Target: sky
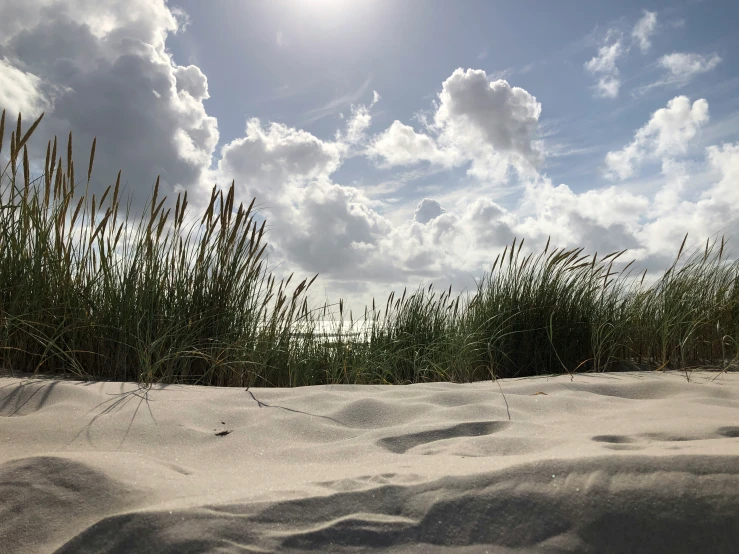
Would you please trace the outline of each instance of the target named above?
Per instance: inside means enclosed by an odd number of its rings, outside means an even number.
[[[102,193],[120,171],[135,214],[141,214],[159,175],[161,192],[174,204],[177,193],[187,190],[192,221],[204,212],[214,185],[225,190],[234,182],[237,206],[255,201],[258,222],[266,218],[267,259],[277,279],[295,272],[292,283],[319,274],[311,289],[311,306],[343,299],[356,318],[373,299],[384,308],[388,295],[433,284],[436,291],[471,292],[506,246],[525,239],[521,255],[542,252],[550,236],[552,248],[584,248],[583,255],[627,250],[613,270],[633,260],[634,276],[647,269],[646,285],[670,266],[687,232],[689,252],[724,234],[731,255],[739,222],[739,34],[739,3],[734,0],[636,1],[563,0],[558,2],[381,0],[164,1],[144,0],[0,0],[0,107],[12,123],[21,111],[26,127],[44,111],[45,117],[29,147],[32,169],[42,173],[47,140],[73,133],[76,168],[86,168],[93,137],[97,140],[91,192]]]

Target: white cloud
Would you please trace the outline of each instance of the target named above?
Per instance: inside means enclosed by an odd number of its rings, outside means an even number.
[[[47,108],[49,103],[41,88],[42,82],[40,78],[32,73],[28,73],[13,65],[6,58],[0,58],[0,111],[5,108],[7,117],[13,118],[16,114],[20,112],[31,118],[36,118]]]
[[[685,83],[691,80],[695,76],[712,70],[722,61],[722,57],[715,53],[709,56],[705,56],[694,53],[673,53],[661,57],[657,63],[669,72],[669,77],[675,82]]]
[[[446,212],[438,201],[428,198],[424,198],[418,205],[414,213],[414,220],[420,223],[425,224]]]
[[[621,38],[611,42],[613,33],[609,33],[606,44],[599,48],[598,54],[584,64],[585,69],[597,78],[595,89],[598,96],[612,99],[617,97],[620,89],[620,81],[619,70],[616,64],[617,60],[624,54],[624,49]]]
[[[393,271],[380,245],[381,240],[391,232],[392,226],[387,220],[369,207],[369,199],[358,189],[335,184],[326,179],[311,181],[294,195],[300,209],[292,210],[291,217],[286,219],[280,218],[280,223],[276,224],[275,235],[279,237],[279,244],[291,262],[296,262],[304,270],[324,273],[335,279],[357,279],[359,274],[364,278],[377,278]]]
[[[621,86],[621,80],[620,71],[617,65],[618,60],[629,53],[631,46],[624,42],[623,35],[614,27],[607,32],[602,46],[598,50],[598,54],[583,64],[585,70],[596,78],[596,83],[593,88],[597,97],[613,99],[618,97]],[[655,12],[645,11],[641,19],[636,23],[631,32],[632,43],[637,43],[642,52],[647,52],[651,47],[651,37],[654,33],[657,23],[657,17]]]
[[[639,246],[632,234],[639,229],[639,218],[650,202],[645,196],[631,194],[616,187],[587,191],[577,195],[565,184],[554,187],[549,179],[544,179],[539,182],[527,185],[519,211],[532,213],[527,217],[523,218],[516,230],[522,235],[538,241],[545,240],[551,235],[553,244],[582,246],[591,252],[599,251],[601,256],[612,251]]]
[[[619,77],[615,75],[611,75],[607,76],[600,76],[597,82],[596,87],[599,96],[606,98],[612,99],[617,97],[620,89],[621,83]]]
[[[366,130],[368,129],[371,123],[371,116],[368,109],[363,106],[352,109],[352,116],[347,125],[347,130],[346,139],[349,144],[355,144],[359,142],[364,138]]]
[[[441,103],[434,117],[436,125],[443,129],[443,141],[449,144],[467,143],[468,150],[474,144],[481,144],[491,148],[493,152],[515,157],[515,166],[524,161],[535,167],[541,160],[541,153],[534,140],[541,108],[535,97],[522,88],[512,87],[504,80],[489,82],[484,71],[459,68],[444,83],[439,98]]]
[[[284,269],[323,273],[329,279],[348,279],[359,268],[374,260],[373,254],[381,237],[390,233],[390,224],[370,207],[372,203],[360,190],[333,183],[330,177],[340,166],[347,149],[346,137],[340,135],[337,141],[324,141],[305,131],[274,123],[265,126],[254,117],[247,123],[245,136],[234,140],[222,147],[221,158],[215,170],[209,174],[209,182],[228,183],[234,180],[237,198],[248,203],[253,198],[257,198],[257,206],[264,206],[272,230],[268,242],[273,247],[272,254],[282,261]],[[380,254],[373,267],[367,270],[367,275],[393,271]],[[349,120],[348,137],[360,124],[361,118],[354,117]],[[363,113],[367,107],[361,106],[355,111]]]
[[[346,126],[346,133],[337,132],[336,136],[337,142],[341,142],[347,148],[364,142],[367,130],[371,124],[371,117],[370,110],[381,98],[377,91],[373,91],[373,98],[369,106],[363,105],[350,105],[352,115],[348,120]],[[343,114],[340,114],[340,119],[344,119]]]
[[[637,41],[642,52],[647,52],[651,47],[651,43],[650,39],[654,32],[656,27],[657,21],[656,13],[647,11],[645,10],[642,18],[636,24],[632,32],[632,37]]]
[[[622,45],[620,39],[610,44],[604,45],[599,49],[598,55],[585,63],[585,68],[592,73],[611,73],[617,70],[616,61],[623,53]]]
[[[511,87],[507,81],[501,80],[490,82],[485,71],[459,68],[444,81],[431,125],[426,126],[431,134],[418,133],[411,127],[396,120],[388,129],[375,137],[368,151],[370,157],[382,158],[387,165],[406,165],[425,161],[450,167],[471,163],[468,173],[481,180],[501,182],[506,180],[510,169],[514,169],[520,175],[534,174],[543,157],[541,146],[535,138],[541,106],[531,94],[519,87]]]
[[[325,178],[338,169],[341,161],[342,148],[340,144],[322,141],[308,132],[291,128],[279,123],[270,123],[265,130],[258,118],[252,118],[247,123],[245,137],[235,139],[221,148],[221,158],[218,164],[218,171],[225,176],[227,181],[236,180],[236,187],[244,198],[257,198],[270,204],[281,204],[288,203],[290,187],[296,183],[303,183],[314,179]]]
[[[507,79],[515,73],[514,68],[505,68],[507,69],[491,72],[487,76],[490,81],[495,81],[503,79]]]
[[[709,165],[721,175],[721,179],[710,189],[702,193],[702,198],[700,202],[721,202],[730,208],[733,221],[739,216],[739,191],[736,186],[739,181],[739,143],[707,147],[707,156]]]
[[[664,158],[662,165],[662,174],[665,179],[663,186],[655,195],[654,201],[650,215],[653,217],[666,215],[672,212],[681,202],[681,197],[689,178],[689,172],[685,163],[669,158]]]
[[[395,120],[389,128],[374,137],[367,151],[368,155],[375,158],[380,157],[387,166],[410,165],[423,161],[445,165],[453,165],[453,157],[442,151],[431,136],[416,132],[412,127]]]
[[[693,241],[705,244],[705,239],[717,234],[724,234],[728,237],[739,233],[739,196],[736,185],[739,174],[739,143],[718,145],[706,148],[706,163],[718,179],[702,193],[697,201],[693,202],[685,200],[674,202],[671,209],[645,224],[636,234],[642,244],[648,245],[650,254],[655,257],[660,250],[674,251],[685,234],[689,233]],[[672,185],[668,183],[666,189],[670,189]],[[689,173],[683,175],[689,180]]]
[[[165,49],[165,37],[179,29],[183,19],[181,12],[173,12],[162,2],[135,0],[122,4],[112,0],[96,2],[77,0],[50,2],[35,0],[24,4],[0,2],[0,49],[5,54],[0,74],[12,77],[9,82],[0,76],[0,96],[8,109],[23,111],[27,125],[34,111],[45,110],[44,131],[36,133],[29,144],[29,152],[45,152],[46,140],[56,135],[65,143],[69,129],[73,130],[76,167],[86,167],[93,138],[98,137],[91,191],[99,194],[114,181],[118,170],[122,169],[122,185],[129,185],[124,191],[123,202],[132,194],[132,216],[138,218],[158,176],[161,175],[161,195],[172,195],[176,187],[189,187],[198,183],[218,140],[217,122],[206,114],[202,102],[207,96],[207,80],[198,68],[177,66]]]
[[[275,38],[277,46],[281,47],[286,46],[286,41],[283,32],[279,29],[276,33],[276,38]]]
[[[704,99],[695,100],[692,105],[686,96],[678,96],[669,101],[666,107],[656,110],[648,123],[637,131],[632,142],[621,150],[609,152],[605,159],[607,176],[612,179],[625,179],[633,175],[636,168],[645,160],[651,158],[673,158],[686,152],[688,144],[695,136],[699,128],[709,121],[708,102]]]
[[[637,94],[643,94],[648,91],[655,88],[664,86],[675,85],[678,87],[682,87],[689,83],[697,76],[712,70],[723,60],[717,53],[706,56],[694,53],[678,53],[677,52],[662,56],[657,62],[659,66],[666,70],[663,77],[657,81],[639,88],[634,92]]]
[[[210,97],[208,92],[207,79],[200,69],[194,65],[188,66],[179,66],[173,71],[176,79],[176,84],[178,92],[184,91],[192,97],[195,101],[199,102]]]

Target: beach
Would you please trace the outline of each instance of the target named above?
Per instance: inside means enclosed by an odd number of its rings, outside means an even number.
[[[0,540],[3,553],[100,552],[735,552],[739,535],[739,376],[736,372],[692,371],[640,372],[636,371],[518,378],[461,383],[418,383],[407,385],[325,385],[284,388],[211,387],[188,385],[141,385],[130,382],[87,382],[6,374],[0,380]]]
[[[739,32],[739,2],[598,2],[536,2],[351,0],[221,2],[146,0],[120,2],[0,1],[0,554],[187,553],[739,553],[739,259],[733,247],[739,224]]]

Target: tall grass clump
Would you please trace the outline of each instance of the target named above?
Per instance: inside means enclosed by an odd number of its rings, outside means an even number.
[[[81,378],[231,385],[242,385],[262,381],[297,382],[301,374],[283,375],[290,367],[290,324],[306,314],[307,304],[300,300],[313,281],[303,280],[289,297],[286,290],[292,276],[278,285],[261,260],[266,245],[261,245],[265,224],[258,229],[249,207],[239,206],[234,215],[234,185],[225,196],[214,187],[208,208],[200,223],[203,239],[192,249],[190,232],[182,233],[188,195],[178,196],[170,225],[171,209],[162,210],[166,198],[158,199],[159,178],[152,197],[131,241],[130,206],[120,223],[120,171],[111,195],[110,185],[99,199],[86,193],[77,200],[70,132],[64,169],[61,155],[57,161],[57,141],[48,143],[43,177],[31,182],[26,143],[44,114],[22,135],[20,113],[17,126],[10,136],[9,185],[0,189],[0,360],[3,367],[29,372],[72,373]],[[89,186],[96,144],[93,140],[87,176]],[[2,153],[5,111],[0,120],[0,149]],[[19,160],[24,170],[21,184],[17,178]],[[268,314],[267,303],[273,300],[275,308]]]
[[[374,303],[363,312],[364,332],[355,334],[353,313],[349,313],[349,330],[344,333],[344,303],[340,299],[338,332],[332,338],[316,330],[317,320],[325,320],[329,305],[310,309],[305,295],[317,276],[303,280],[289,293],[291,275],[277,283],[263,259],[265,221],[259,227],[254,220],[253,205],[235,207],[234,182],[226,194],[214,187],[197,233],[183,228],[188,196],[178,194],[173,212],[159,196],[159,179],[137,225],[120,209],[120,175],[99,199],[89,191],[96,141],[92,143],[84,195],[76,198],[71,132],[66,147],[66,169],[55,139],[48,142],[43,176],[31,181],[27,143],[44,114],[23,134],[20,117],[10,136],[9,161],[0,178],[0,367],[43,374],[71,373],[81,378],[233,386],[294,386],[330,383],[401,384],[428,381],[471,381],[489,378],[615,370],[635,364],[653,369],[728,368],[737,362],[739,330],[739,262],[724,262],[724,237],[717,254],[709,240],[678,269],[687,234],[672,265],[653,286],[643,289],[645,274],[631,279],[630,263],[617,273],[612,266],[627,251],[586,255],[582,248],[550,250],[520,258],[523,243],[515,240],[497,256],[489,273],[483,276],[473,296],[452,298],[451,286],[437,297],[432,285],[398,298],[390,293],[383,312]],[[0,119],[0,155],[3,151],[5,111]],[[9,185],[1,187],[7,172]]]
[[[598,262],[597,253],[590,257],[581,255],[582,249],[554,250],[542,261],[550,245],[531,263],[531,254],[518,264],[521,242],[514,258],[515,240],[506,259],[506,250],[495,262],[488,281],[483,278],[478,293],[464,316],[486,343],[491,365],[505,376],[582,371],[604,371],[629,363],[645,364],[672,369],[686,368],[689,364],[724,366],[727,354],[736,357],[736,340],[739,329],[736,262],[729,267],[720,264],[724,246],[723,237],[718,257],[708,260],[713,247],[708,244],[697,262],[693,255],[679,272],[676,267],[687,239],[687,234],[673,265],[655,285],[646,291],[641,289],[646,271],[637,285],[634,279],[629,287],[612,272],[613,262],[626,251],[609,253]],[[617,274],[628,278],[630,262]],[[499,261],[500,271],[493,273]]]
[[[468,381],[490,378],[629,369],[646,366],[655,369],[686,369],[699,366],[724,368],[737,361],[737,337],[739,333],[739,297],[737,264],[721,264],[725,243],[723,237],[718,255],[711,257],[716,243],[696,251],[678,271],[677,266],[687,239],[687,234],[672,266],[653,287],[643,290],[644,274],[628,283],[630,262],[619,272],[613,272],[614,262],[626,252],[617,250],[601,258],[582,255],[582,248],[549,250],[550,241],[535,259],[532,253],[519,262],[523,240],[516,249],[516,239],[496,258],[488,275],[484,275],[472,300],[451,297],[451,288],[437,299],[432,285],[408,296],[405,289],[400,299],[390,295],[381,318],[373,299],[371,317],[365,308],[368,338],[359,347],[347,340],[343,372],[333,376],[346,382],[408,383],[439,380]]]

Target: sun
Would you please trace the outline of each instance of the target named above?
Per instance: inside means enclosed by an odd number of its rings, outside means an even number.
[[[374,4],[375,0],[290,0],[289,4],[293,7],[295,15],[299,15],[302,18],[330,26],[344,22],[352,19],[359,13],[365,13]]]
[[[351,0],[293,0],[293,2],[300,5],[301,7],[314,10],[328,10],[343,9],[347,7],[351,4]]]

